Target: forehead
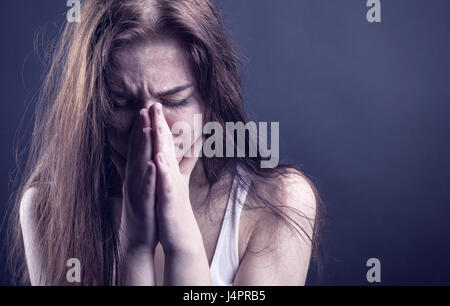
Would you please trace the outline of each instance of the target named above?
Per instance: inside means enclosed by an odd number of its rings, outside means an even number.
[[[147,91],[152,94],[164,91],[193,82],[191,73],[183,51],[175,39],[167,38],[161,38],[159,39],[151,39],[137,42],[119,49],[112,53],[112,89],[118,91],[126,91],[135,94],[140,94],[142,90]]]

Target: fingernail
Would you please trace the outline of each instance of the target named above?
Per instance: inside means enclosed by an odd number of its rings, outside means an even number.
[[[157,103],[156,106],[157,114],[160,115],[161,115],[162,109],[162,105],[159,103]]]
[[[151,127],[147,127],[143,128],[143,133],[146,134],[144,133],[148,133],[153,129]]]

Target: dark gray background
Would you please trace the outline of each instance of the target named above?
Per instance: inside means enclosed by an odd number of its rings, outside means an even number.
[[[326,232],[328,260],[322,281],[311,275],[307,284],[366,284],[366,261],[373,256],[381,260],[382,284],[450,284],[450,187],[450,85],[450,0],[382,0],[382,24],[369,24],[366,20],[366,0],[223,0],[218,3],[231,36],[240,52],[248,61],[244,69],[244,86],[246,102],[251,118],[261,121],[279,121],[281,129],[281,154],[286,160],[301,164],[317,185],[329,212],[328,228]],[[0,211],[1,217],[9,194],[9,174],[14,165],[12,140],[21,119],[39,84],[42,68],[33,51],[33,37],[46,23],[51,31],[59,27],[50,21],[59,20],[66,10],[64,0],[56,1],[6,0],[0,2],[1,59],[1,96]],[[8,275],[1,272],[0,284],[8,284]],[[30,118],[32,108],[24,118]]]

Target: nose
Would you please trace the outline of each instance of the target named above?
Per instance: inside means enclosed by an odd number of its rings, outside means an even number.
[[[156,97],[153,95],[152,91],[148,85],[143,82],[144,83],[140,84],[139,97],[141,108],[145,108],[148,109],[153,105],[158,102]]]

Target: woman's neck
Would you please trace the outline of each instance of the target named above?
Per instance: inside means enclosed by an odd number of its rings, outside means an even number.
[[[190,190],[193,190],[204,187],[209,185],[209,182],[207,181],[204,169],[202,160],[198,158],[198,160],[192,171],[190,178],[189,184]]]

